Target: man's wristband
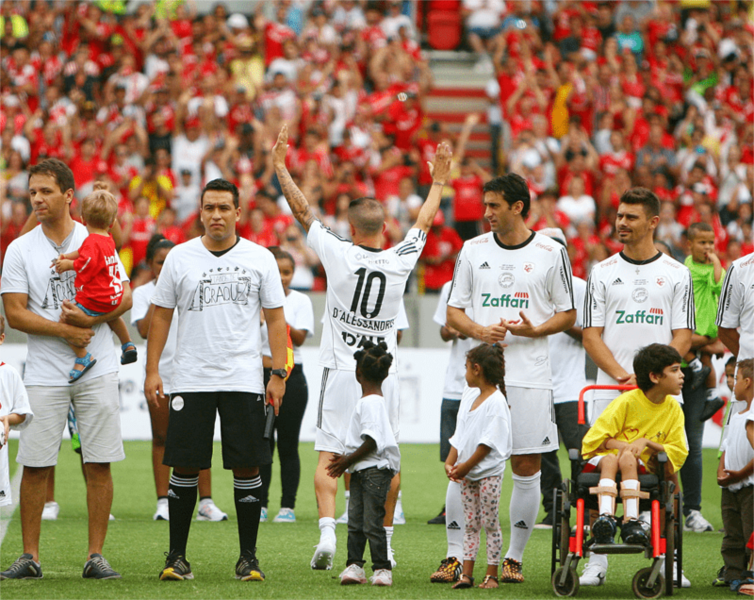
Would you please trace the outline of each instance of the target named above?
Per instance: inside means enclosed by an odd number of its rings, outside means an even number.
[[[443,187],[447,184],[446,183],[437,181],[433,181],[432,185],[439,185]]]

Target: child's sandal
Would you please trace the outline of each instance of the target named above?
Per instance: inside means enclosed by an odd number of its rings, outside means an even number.
[[[122,349],[121,364],[124,365],[133,363],[137,361],[137,351],[136,347],[133,342],[127,342],[122,345]]]
[[[474,587],[474,577],[462,574],[458,582],[453,585],[451,589],[466,589]]]
[[[495,589],[499,587],[499,582],[498,577],[490,575],[486,575],[482,583],[477,587],[484,589]],[[494,581],[494,585],[488,585],[490,581]]]
[[[93,358],[91,354],[87,353],[83,358],[76,358],[75,363],[84,367],[81,370],[71,369],[69,373],[69,379],[68,383],[72,384],[79,380],[89,369],[95,365],[97,361]]]

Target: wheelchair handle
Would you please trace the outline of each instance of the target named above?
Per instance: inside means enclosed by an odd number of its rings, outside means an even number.
[[[626,391],[636,389],[637,386],[629,385],[590,385],[583,388],[580,393],[578,401],[578,424],[582,425],[585,424],[585,409],[584,396],[587,391],[596,390],[613,390]]]

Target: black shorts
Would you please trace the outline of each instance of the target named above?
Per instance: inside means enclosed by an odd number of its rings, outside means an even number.
[[[206,469],[211,467],[216,413],[220,415],[223,464],[225,469],[246,469],[270,464],[272,460],[269,442],[263,439],[265,423],[265,399],[263,395],[243,392],[197,392],[193,393],[173,393],[170,397],[170,412],[163,464],[174,467]]]

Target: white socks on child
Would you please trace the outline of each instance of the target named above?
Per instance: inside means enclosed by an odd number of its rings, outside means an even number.
[[[638,517],[639,498],[635,497],[623,498],[624,510],[624,515],[626,519],[637,519]],[[639,490],[639,480],[622,480],[621,487],[628,490]]]
[[[600,494],[599,499],[599,514],[601,515],[606,514],[614,516],[615,507],[614,509],[615,498],[606,494]],[[615,488],[616,484],[614,480],[608,478],[604,478],[599,480],[599,487],[611,488]]]
[[[511,527],[510,544],[505,556],[521,563],[524,550],[533,530],[540,504],[540,485],[541,471],[532,476],[519,476],[514,473],[512,477],[514,486],[511,498],[509,511]]]
[[[465,525],[460,483],[449,481],[446,494],[446,522],[447,552],[446,557],[455,557],[461,562],[463,558],[463,542],[465,531]]]

